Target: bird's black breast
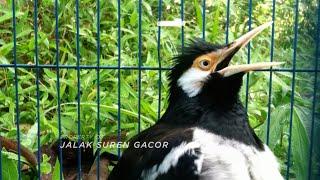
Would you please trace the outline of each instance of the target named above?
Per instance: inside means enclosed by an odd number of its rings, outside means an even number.
[[[247,115],[245,110],[240,103],[237,103],[232,106],[227,108],[215,107],[211,107],[209,111],[204,112],[202,116],[199,120],[198,125],[201,129],[204,129],[210,132],[228,139],[232,139],[247,145],[251,145],[255,147],[259,150],[265,150],[262,142],[253,131],[248,122]]]
[[[174,106],[168,108],[161,121],[170,124],[178,126],[183,125],[187,125],[200,128],[208,131],[217,135],[230,139],[236,140],[243,143],[247,145],[252,145],[259,150],[263,150],[264,148],[262,141],[258,138],[249,124],[246,110],[244,108],[239,100],[232,104],[227,106],[221,105],[211,104],[210,98],[197,97],[193,98],[181,98],[180,96],[181,101],[177,101]]]

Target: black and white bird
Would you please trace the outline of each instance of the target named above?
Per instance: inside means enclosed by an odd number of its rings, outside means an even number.
[[[273,23],[269,22],[254,29],[227,45],[214,45],[201,40],[194,40],[175,58],[176,62],[169,76],[170,80],[170,90],[169,105],[165,113],[156,124],[140,133],[131,140],[129,148],[125,150],[121,158],[109,176],[109,180],[133,180],[137,179],[146,180],[169,180],[173,179],[194,180],[204,180],[208,179],[219,180],[278,180],[283,179],[278,169],[278,164],[276,158],[270,150],[257,136],[249,125],[247,113],[239,99],[239,92],[244,74],[249,71],[268,68],[282,63],[276,62],[270,62],[240,65],[229,65],[230,61],[237,51],[263,30]],[[136,147],[135,143],[144,144],[150,144],[158,142],[164,145],[160,147]]]

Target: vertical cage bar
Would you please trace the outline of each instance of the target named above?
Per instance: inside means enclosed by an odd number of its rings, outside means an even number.
[[[40,106],[40,102],[39,83],[39,68],[38,49],[38,19],[37,21],[38,15],[38,1],[36,0],[34,0],[34,40],[35,46],[34,53],[35,51],[36,77],[36,113],[37,131],[37,149],[38,149],[37,153],[38,171],[38,178],[41,179],[41,166],[40,168],[41,161],[40,134],[40,119],[41,121],[39,110]]]
[[[230,19],[229,21],[230,15],[230,0],[227,0],[227,5],[226,9],[227,7],[226,20],[226,31],[225,29],[226,38],[225,41],[227,45],[229,42],[229,25],[230,21],[229,23]]]
[[[270,127],[271,115],[271,111],[272,95],[271,97],[272,89],[272,76],[273,74],[271,70],[269,73],[269,81],[268,98],[268,102],[267,119],[267,127],[266,132],[267,130],[266,144],[269,145]],[[270,61],[273,62],[274,50],[274,43],[275,25],[275,0],[273,0],[272,3],[272,21],[273,21],[272,25],[271,38]],[[272,67],[271,68],[272,70]]]
[[[0,139],[0,180],[2,180],[2,142]]]
[[[311,180],[312,178],[312,160],[314,144],[314,132],[316,108],[317,101],[318,77],[318,66],[319,54],[320,30],[320,3],[318,3],[318,18],[317,27],[316,38],[315,43],[316,41],[315,59],[315,63],[314,82],[313,100],[312,107],[312,116],[311,123],[310,142],[309,150],[308,169],[308,180]]]
[[[250,76],[248,72],[246,75],[246,90],[245,103],[245,107],[248,112],[248,106],[249,90],[249,80]],[[249,0],[248,7],[249,5],[248,10],[248,18],[249,16],[248,23],[249,31],[251,30],[252,18],[252,0]],[[249,42],[247,46],[248,50],[247,60],[247,64],[250,64],[251,60],[251,43]]]
[[[184,22],[184,0],[179,1],[181,2],[180,5],[180,11],[181,21]],[[182,24],[181,29],[181,50],[183,53],[184,45],[184,27]]]
[[[13,52],[14,68],[14,72],[15,90],[15,111],[16,115],[15,120],[17,131],[17,145],[18,161],[18,165],[17,163],[18,169],[18,179],[20,180],[21,178],[21,156],[20,137],[20,127],[19,123],[20,115],[19,108],[18,81],[18,71],[17,62],[16,51],[17,47],[16,38],[16,24],[15,5],[15,0],[12,0],[12,20],[13,38]]]
[[[80,108],[80,95],[81,97],[80,90],[81,86],[80,85],[80,56],[79,33],[79,0],[76,0],[76,55],[77,63],[76,61],[77,79],[77,121],[78,119],[77,126],[78,143],[77,152],[77,160],[78,158],[77,165],[77,173],[78,179],[81,179],[81,149],[79,146],[81,142],[81,135]]]
[[[58,156],[60,164],[60,168],[59,175],[60,179],[63,179],[63,166],[62,161],[63,163],[62,152],[62,147],[61,149],[62,143],[62,135],[61,130],[62,132],[61,125],[61,112],[60,93],[60,74],[59,55],[60,57],[59,50],[59,27],[58,29],[59,21],[59,16],[58,9],[59,3],[58,5],[58,0],[55,0],[55,10],[54,8],[55,14],[55,21],[56,25],[55,26],[55,35],[56,61],[56,77],[57,83],[56,81],[57,91],[57,105],[58,131],[59,141],[58,154],[59,152]]]
[[[160,48],[161,46],[161,26],[158,26],[158,30],[157,45],[157,57],[159,70],[158,71],[158,112],[157,116],[159,121],[161,114],[161,92],[162,78],[162,74],[161,67],[162,69],[161,60]],[[161,20],[162,14],[162,0],[159,0],[158,3],[158,22],[162,21]]]
[[[121,0],[118,0],[117,6],[117,18],[118,16],[117,23],[117,41],[118,59],[118,67],[117,65],[118,72],[117,76],[118,82],[118,88],[117,86],[118,92],[118,105],[117,126],[117,142],[120,142],[121,140],[121,122],[120,118],[121,114],[121,18],[120,10],[121,6]],[[117,150],[118,156],[120,159],[120,148],[118,146]]]
[[[205,26],[206,20],[206,15],[205,17],[206,13],[206,0],[201,1],[203,2],[202,5],[202,39],[205,40],[206,39],[205,36],[205,30],[206,24]]]
[[[2,180],[2,141],[0,141],[0,180]]]
[[[291,161],[292,135],[293,117],[294,109],[294,100],[295,92],[295,88],[296,64],[297,47],[298,31],[298,16],[299,4],[299,0],[296,0],[295,11],[294,31],[293,53],[292,68],[292,76],[291,93],[290,102],[291,100],[290,107],[290,112],[289,131],[289,137],[288,142],[289,140],[288,148],[287,159],[286,178],[288,180],[289,180],[290,166]]]
[[[142,31],[141,27],[142,21],[141,22],[142,14],[142,10],[141,3],[142,5],[142,0],[139,0],[138,3],[138,14],[139,12],[138,21],[138,133],[140,132],[141,128],[141,66],[142,42]]]
[[[97,79],[97,125],[96,123],[97,129],[97,141],[99,144],[100,140],[100,0],[97,0],[96,3],[97,3],[96,8],[97,8],[96,21],[97,35],[96,33],[97,53],[97,75],[96,73]],[[97,164],[97,172],[96,170],[97,176],[97,180],[101,179],[100,178],[100,147],[98,147],[97,150]]]

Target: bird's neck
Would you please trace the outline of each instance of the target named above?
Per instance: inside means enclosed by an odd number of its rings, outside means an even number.
[[[243,112],[243,117],[246,117],[240,122],[247,123],[247,117],[244,109],[239,100],[237,96],[225,98],[217,96],[218,97],[207,95],[202,95],[190,98],[186,93],[179,89],[175,89],[174,93],[171,92],[169,100],[169,105],[166,111],[162,117],[159,122],[164,122],[173,124],[186,125],[195,125],[199,124],[200,120],[205,113],[211,112],[215,114],[219,114],[221,112],[231,114],[235,112]],[[222,121],[217,121],[219,123],[225,123]],[[215,121],[217,119],[212,119],[211,121]]]

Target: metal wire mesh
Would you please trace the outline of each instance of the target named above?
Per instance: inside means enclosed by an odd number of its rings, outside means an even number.
[[[96,0],[96,28],[97,60],[96,65],[81,65],[80,48],[80,36],[79,5],[82,1],[76,0],[75,12],[76,16],[76,65],[64,65],[59,63],[59,23],[58,0],[54,0],[55,30],[55,41],[56,55],[55,64],[39,64],[38,35],[38,1],[34,0],[34,22],[35,64],[19,64],[17,60],[16,15],[16,1],[12,0],[12,11],[13,57],[13,64],[0,64],[0,68],[14,68],[15,104],[15,115],[17,132],[21,132],[19,122],[20,117],[19,102],[19,91],[18,68],[30,69],[34,69],[36,73],[36,107],[37,137],[38,135],[37,144],[38,145],[37,158],[39,163],[41,159],[40,134],[41,127],[40,122],[41,120],[39,106],[40,106],[39,75],[40,70],[48,68],[55,69],[56,74],[57,98],[57,116],[60,145],[62,136],[61,127],[60,90],[60,69],[75,69],[77,73],[77,123],[78,143],[81,143],[81,123],[80,119],[81,111],[80,105],[81,87],[80,71],[84,69],[92,69],[96,70],[97,84],[97,128],[98,142],[100,138],[100,70],[107,69],[112,69],[117,70],[117,78],[118,82],[117,91],[118,102],[117,117],[117,141],[121,142],[121,115],[120,111],[121,103],[121,86],[121,70],[131,70],[138,71],[138,131],[137,133],[141,131],[141,79],[143,70],[151,70],[158,71],[158,104],[157,117],[160,118],[161,114],[161,98],[162,72],[172,69],[169,67],[163,67],[161,63],[161,49],[160,45],[162,26],[157,26],[157,57],[158,67],[142,66],[142,0],[138,0],[138,43],[138,66],[121,66],[121,1],[117,0],[117,56],[117,66],[112,66],[100,65],[100,1]],[[319,57],[320,9],[318,6],[318,13],[317,34],[315,55],[315,69],[301,68],[296,68],[297,54],[299,7],[299,1],[295,0],[295,7],[294,34],[292,68],[278,68],[267,70],[259,70],[269,72],[269,82],[273,82],[273,72],[288,72],[292,73],[291,96],[291,105],[289,131],[288,137],[289,141],[287,157],[286,179],[289,179],[292,145],[293,111],[295,96],[295,92],[296,72],[310,73],[314,77],[312,111],[311,127],[308,166],[308,176],[311,180],[312,166],[312,157],[314,146],[314,130],[316,115],[317,91],[318,74],[320,70],[318,69]],[[269,132],[271,108],[272,83],[269,83],[268,91],[267,124],[267,132],[266,143],[269,143],[270,130]],[[225,42],[229,44],[230,0],[226,1],[226,17]],[[202,38],[206,39],[206,7],[206,1],[202,0]],[[20,144],[21,140],[20,133],[17,133],[18,149],[17,148],[19,180],[21,177],[21,149]],[[274,51],[275,28],[273,23],[271,33],[270,61],[273,61]],[[248,1],[248,26],[250,31],[252,23],[252,0]],[[245,84],[246,90],[245,107],[248,108],[249,80],[249,73]],[[78,152],[78,178],[80,178],[82,170],[81,163],[81,151],[79,147]],[[158,21],[162,21],[162,0],[158,0],[158,12],[157,17]],[[180,0],[180,16],[182,22],[184,22],[184,0]],[[276,0],[272,0],[272,20],[275,21]],[[184,44],[184,26],[181,26],[181,45],[183,50]],[[247,63],[251,62],[251,50],[249,42],[248,47],[248,56]],[[41,180],[41,166],[38,162],[38,176]],[[59,151],[59,160],[61,163],[63,158],[61,148]],[[60,172],[60,179],[62,179],[63,173],[63,168],[61,165]],[[97,163],[97,172],[99,175],[99,163]],[[0,157],[0,169],[3,167]],[[118,156],[121,153],[118,147]],[[2,176],[0,173],[0,180],[2,180]],[[97,150],[99,156],[100,149]],[[0,151],[1,156],[3,151]]]

